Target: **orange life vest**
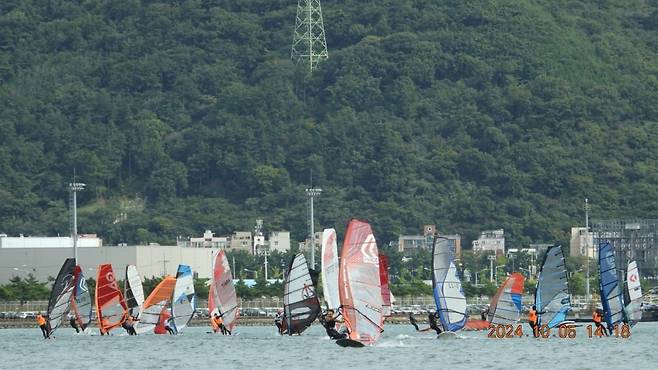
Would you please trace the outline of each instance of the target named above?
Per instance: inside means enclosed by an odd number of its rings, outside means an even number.
[[[600,323],[601,321],[601,316],[598,312],[594,312],[593,315],[593,321],[596,323]]]
[[[36,319],[38,323],[39,326],[46,325],[46,319],[41,315],[37,315]]]
[[[531,309],[528,314],[528,319],[530,323],[536,324],[537,320],[537,316],[536,311]]]

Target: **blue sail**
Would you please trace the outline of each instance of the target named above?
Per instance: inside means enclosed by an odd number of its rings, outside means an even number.
[[[603,317],[610,328],[624,319],[624,310],[622,300],[622,295],[619,283],[619,280],[615,263],[615,254],[613,246],[609,242],[599,243],[599,284],[601,300],[604,313]]]
[[[435,237],[433,251],[433,288],[435,301],[441,324],[444,330],[453,332],[460,330],[465,326],[467,319],[466,310],[467,306],[464,294],[454,261],[454,256],[447,239]]]
[[[196,310],[196,302],[193,281],[193,275],[190,266],[181,264],[178,268],[172,302],[171,313],[172,314],[171,321],[173,331],[177,334],[189,323]]]
[[[549,247],[544,256],[537,283],[535,294],[535,304],[538,314],[538,325],[546,325],[550,328],[554,328],[566,320],[566,316],[571,308],[571,303],[568,288],[567,272],[565,264],[564,255],[561,246],[557,245]]]

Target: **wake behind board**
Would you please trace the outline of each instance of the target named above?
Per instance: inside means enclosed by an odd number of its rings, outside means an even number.
[[[446,332],[442,332],[436,337],[439,339],[454,339],[458,338],[458,337],[457,333],[449,331],[444,331]]]
[[[362,343],[358,341],[352,340],[347,338],[344,338],[336,340],[336,344],[342,347],[363,347],[366,346]]]

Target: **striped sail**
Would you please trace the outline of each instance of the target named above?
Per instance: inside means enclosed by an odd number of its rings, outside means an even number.
[[[47,324],[49,328],[49,335],[52,335],[61,324],[63,315],[64,317],[69,312],[72,297],[75,285],[74,282],[74,272],[76,263],[74,258],[67,258],[63,264],[53,284],[47,310]]]
[[[364,344],[371,344],[379,339],[383,330],[384,317],[383,312],[383,302],[379,272],[379,261],[377,244],[371,228],[368,223],[353,219],[349,222],[341,252],[339,282],[339,291],[345,324],[349,331],[349,339],[358,341]]]
[[[138,319],[144,302],[144,293],[141,279],[137,270],[137,267],[133,265],[129,265],[126,267],[125,296],[126,302],[130,315]]]
[[[181,264],[178,268],[175,287],[174,289],[171,309],[172,319],[172,329],[177,335],[182,329],[186,327],[196,310],[195,294],[192,271],[190,266]]]
[[[522,304],[522,297],[525,277],[519,273],[512,273],[500,287],[493,298],[489,308],[488,321],[493,324],[516,324],[519,320],[523,309]]]
[[[568,288],[567,272],[566,268],[564,255],[561,246],[557,245],[548,248],[542,262],[535,292],[535,304],[538,314],[538,325],[546,325],[550,328],[554,328],[566,320],[566,316],[571,307],[571,303]]]
[[[74,290],[71,305],[71,309],[74,313],[77,324],[83,331],[87,328],[92,318],[92,310],[93,308],[90,294],[81,266],[77,265],[74,271]]]
[[[111,264],[103,264],[98,267],[97,274],[97,281],[95,295],[97,314],[100,331],[106,333],[112,329],[121,325],[125,320],[127,316],[127,309],[124,298],[115,278]]]
[[[287,334],[301,334],[315,320],[320,312],[320,306],[312,280],[309,271],[305,257],[302,253],[298,253],[293,259],[287,271],[284,281],[284,310],[287,327]]]
[[[627,268],[626,283],[626,306],[625,308],[630,324],[633,325],[642,319],[642,311],[641,307],[642,303],[642,292],[641,290],[639,272],[637,266],[636,261],[630,261]]]
[[[454,253],[451,249],[448,239],[435,237],[433,248],[433,288],[435,301],[441,324],[444,330],[454,332],[460,330],[465,326],[467,319],[466,311],[467,305],[461,282],[458,275],[456,267],[454,263]]]
[[[615,263],[615,252],[613,246],[608,242],[599,244],[598,250],[599,254],[599,283],[600,293],[604,314],[603,316],[609,327],[619,323],[624,319],[624,307],[622,301],[622,295],[617,270]]]
[[[214,313],[221,315],[224,325],[229,331],[233,331],[237,323],[239,316],[238,304],[236,292],[229,263],[224,251],[220,250],[216,253],[213,265],[213,274],[209,290],[208,307],[211,318],[214,317]],[[211,325],[214,327],[214,323],[211,319]]]

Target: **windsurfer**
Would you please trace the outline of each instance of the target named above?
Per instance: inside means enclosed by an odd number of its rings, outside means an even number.
[[[226,327],[223,322],[223,320],[219,314],[215,313],[213,320],[214,323],[217,329],[220,330],[223,335],[231,335],[231,331],[229,331]]]
[[[74,315],[70,315],[68,316],[69,320],[69,323],[72,328],[76,330],[76,333],[79,333],[80,329],[78,327],[75,316]]]
[[[534,337],[538,337],[539,335],[538,331],[536,330],[538,317],[537,316],[536,306],[534,304],[529,311],[528,314],[528,322],[532,332],[533,332]]]
[[[137,335],[136,331],[134,327],[134,320],[132,316],[128,315],[127,319],[122,323],[122,327],[126,330],[129,335]]]
[[[170,316],[165,322],[164,327],[167,332],[171,335],[173,335],[175,334],[172,328],[171,327],[172,318]]]
[[[284,315],[283,311],[279,309],[275,315],[274,320],[275,325],[277,326],[278,332],[279,334],[283,334],[283,330],[282,328],[284,319]]]
[[[36,316],[36,320],[42,332],[44,338],[48,338],[49,333],[48,332],[47,323],[46,319],[43,315],[39,314]]]
[[[597,328],[597,331],[600,327],[601,332],[607,336],[609,336],[608,331],[604,325],[602,325],[602,318],[604,314],[604,312],[598,308],[593,311],[593,320]]]
[[[320,316],[320,322],[324,327],[328,336],[334,340],[340,339],[347,338],[347,333],[340,333],[336,328],[336,323],[341,323],[344,321],[337,319],[342,315],[339,311],[338,315],[334,316],[335,313],[333,309],[328,309],[326,313]]]
[[[429,326],[428,327],[423,329],[419,329],[416,320],[411,313],[409,316],[410,320],[412,324],[416,329],[417,331],[421,332],[425,332],[430,330],[434,330],[437,334],[441,334],[442,333],[442,329],[440,327],[438,323],[439,313],[437,312],[429,312],[428,315],[428,322]]]

